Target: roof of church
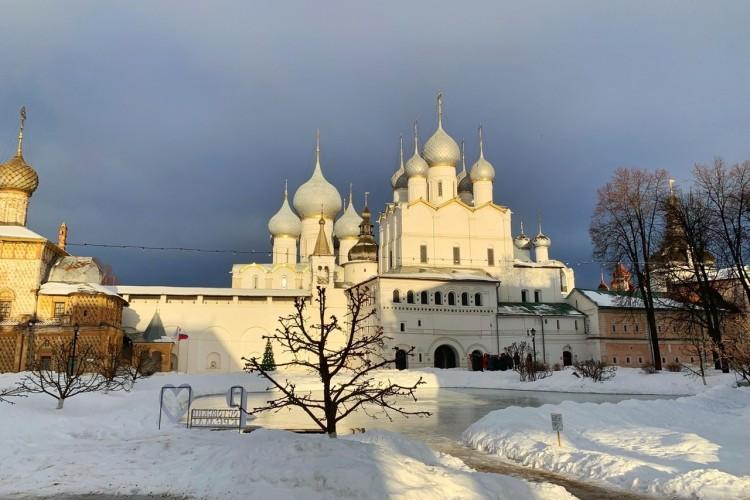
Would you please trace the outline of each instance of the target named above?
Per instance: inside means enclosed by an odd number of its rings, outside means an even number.
[[[644,309],[644,304],[642,299],[637,292],[624,292],[595,290],[576,288],[573,290],[578,291],[590,300],[600,308],[635,309]],[[655,293],[655,309],[672,309],[685,307],[680,303],[661,294]]]
[[[394,269],[380,275],[381,278],[418,279],[424,279],[450,281],[479,281],[496,282],[499,280],[483,270],[479,269],[461,269],[443,268],[423,266],[403,266],[398,268]]]
[[[118,293],[110,287],[94,283],[77,283],[55,282],[46,282],[41,285],[39,291],[40,295],[66,295],[77,294],[104,294],[119,297]]]
[[[325,233],[325,220],[321,217],[319,224],[319,231],[315,245],[312,255],[319,256],[329,256],[333,255],[329,244],[328,239]]]
[[[21,238],[26,239],[45,240],[47,239],[24,226],[10,225],[0,225],[0,237]]]
[[[154,314],[147,327],[143,334],[143,339],[148,342],[153,342],[159,340],[163,337],[167,335],[160,317],[158,309]]]
[[[584,314],[569,304],[564,302],[557,303],[502,303],[498,304],[498,314],[505,315],[560,316],[584,316]]]

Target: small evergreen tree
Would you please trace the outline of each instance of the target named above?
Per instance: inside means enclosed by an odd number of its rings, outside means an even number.
[[[273,351],[270,339],[267,339],[267,341],[261,365],[262,371],[275,371],[276,367]]]

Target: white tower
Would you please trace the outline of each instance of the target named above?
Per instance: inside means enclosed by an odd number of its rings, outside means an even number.
[[[427,182],[426,178],[429,170],[429,166],[419,153],[418,123],[415,120],[414,127],[414,153],[405,164],[405,171],[408,178],[408,201],[411,202],[420,199],[427,200]]]
[[[357,241],[359,233],[359,227],[362,220],[353,205],[352,187],[350,183],[349,201],[346,209],[343,214],[336,222],[334,226],[334,233],[339,241],[338,256],[338,262],[341,266],[348,261],[348,254],[350,249],[354,246]]]
[[[541,221],[539,227],[538,234],[533,238],[532,243],[534,250],[535,262],[545,262],[549,260],[549,254],[548,252],[551,245],[551,241],[549,237],[542,233]]]
[[[304,261],[312,254],[319,232],[319,221],[321,217],[325,224],[325,234],[327,235],[329,247],[333,249],[333,219],[340,210],[342,205],[340,195],[334,186],[327,181],[323,175],[320,163],[320,135],[318,130],[316,137],[316,161],[313,173],[309,180],[300,186],[294,195],[293,204],[295,209],[302,219],[302,228],[300,242],[300,258]]]
[[[293,264],[297,262],[297,241],[301,233],[302,228],[300,219],[292,210],[288,202],[288,197],[287,184],[285,180],[284,197],[283,202],[281,207],[274,216],[272,216],[268,223],[268,228],[273,240],[273,255],[272,262],[275,264]]]
[[[494,167],[485,159],[483,151],[483,135],[482,128],[480,125],[479,130],[479,145],[480,151],[478,159],[472,167],[470,176],[473,184],[473,192],[474,206],[478,207],[493,201],[493,181],[495,177]]]

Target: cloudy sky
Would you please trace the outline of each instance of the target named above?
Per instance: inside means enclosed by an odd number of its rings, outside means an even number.
[[[285,177],[292,191],[311,174],[315,128],[321,128],[324,173],[344,194],[352,181],[360,209],[363,191],[371,191],[371,206],[377,210],[390,198],[389,176],[397,166],[399,134],[410,134],[412,120],[420,119],[424,140],[435,128],[435,91],[445,92],[447,132],[467,140],[467,160],[472,163],[477,154],[476,125],[484,124],[487,156],[496,168],[495,200],[513,209],[515,231],[521,218],[531,227],[541,210],[545,232],[552,237],[551,255],[575,266],[579,285],[592,286],[598,281],[598,266],[581,263],[592,259],[588,227],[597,189],[619,165],[668,169],[679,182],[688,182],[692,165],[719,156],[732,162],[750,158],[750,9],[747,1],[677,2],[660,1],[386,2],[99,2],[4,1],[0,18],[0,157],[13,154],[19,106],[28,106],[26,158],[40,172],[40,186],[32,199],[29,227],[53,239],[60,221],[68,222],[71,242],[105,243],[268,251],[267,220],[279,207]],[[267,261],[268,256],[71,248],[78,255],[96,255],[112,265],[123,283],[227,286],[232,262]]]

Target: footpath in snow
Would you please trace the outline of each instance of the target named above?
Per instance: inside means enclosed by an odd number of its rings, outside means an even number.
[[[559,486],[474,471],[457,459],[434,451],[399,434],[379,431],[336,439],[320,435],[299,435],[282,431],[260,430],[245,435],[229,430],[220,432],[169,425],[157,431],[159,388],[164,383],[192,383],[198,394],[225,392],[237,379],[260,391],[266,384],[249,375],[191,376],[170,374],[153,377],[136,385],[130,393],[123,392],[82,394],[67,401],[64,410],[55,410],[55,400],[37,394],[17,401],[16,405],[0,405],[0,498],[100,493],[123,495],[171,495],[213,499],[276,498],[280,499],[321,498],[403,498],[407,499],[450,498],[564,499],[573,497]],[[0,375],[0,386],[7,387],[19,379],[19,375]]]
[[[618,403],[599,404],[567,402],[535,408],[511,407],[491,412],[466,430],[462,438],[467,445],[530,467],[539,468],[590,481],[599,481],[614,486],[659,496],[714,499],[750,499],[750,388],[731,388],[725,376],[716,378],[725,381],[694,396],[668,400],[628,400]],[[562,447],[558,447],[556,437],[551,428],[551,413],[561,413],[563,417]],[[657,380],[666,374],[641,376]],[[598,384],[604,388],[613,381]]]

